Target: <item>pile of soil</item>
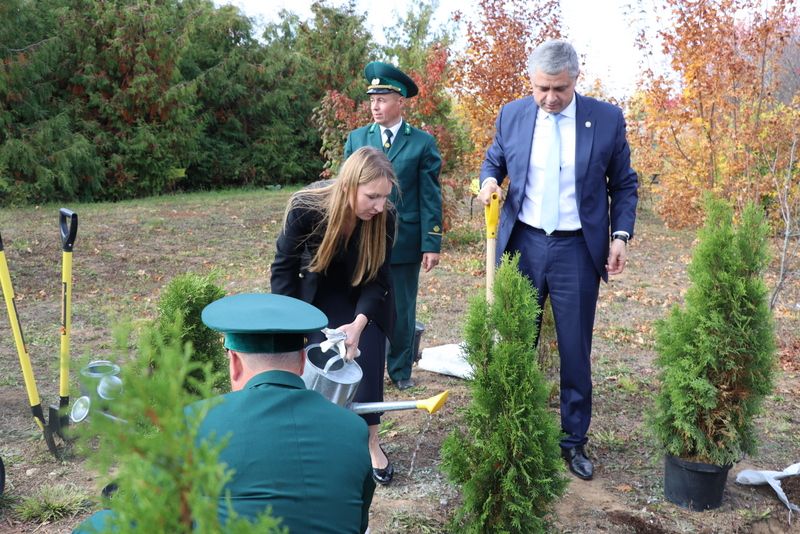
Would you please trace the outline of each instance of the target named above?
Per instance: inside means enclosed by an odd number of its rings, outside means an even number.
[[[781,479],[781,486],[790,503],[800,506],[800,475],[792,476]]]

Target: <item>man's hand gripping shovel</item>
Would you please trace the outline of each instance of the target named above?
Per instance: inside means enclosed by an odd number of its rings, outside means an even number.
[[[59,215],[62,249],[62,286],[60,338],[61,338],[60,357],[59,404],[49,406],[49,417],[45,418],[29,356],[19,321],[13,288],[2,242],[0,235],[0,283],[6,304],[26,389],[34,420],[42,431],[49,450],[57,458],[61,457],[55,441],[55,435],[65,440],[64,431],[69,421],[67,410],[69,403],[69,347],[71,323],[72,253],[78,225],[77,214],[62,207]]]

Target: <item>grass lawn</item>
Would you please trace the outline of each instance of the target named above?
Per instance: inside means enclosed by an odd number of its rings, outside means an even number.
[[[778,382],[758,422],[761,444],[759,456],[745,459],[732,469],[722,507],[714,512],[690,513],[663,501],[662,459],[647,435],[643,414],[654,392],[652,323],[683,297],[694,232],[668,230],[647,204],[641,210],[626,272],[601,287],[593,349],[594,411],[588,449],[597,466],[595,480],[587,483],[574,479],[555,511],[555,527],[562,532],[789,532],[786,510],[769,489],[735,485],[735,473],[744,468],[781,469],[800,459],[800,433],[797,428],[800,405],[800,288],[795,280],[782,293],[775,312],[780,351]],[[143,322],[154,317],[159,294],[168,281],[181,272],[218,273],[218,283],[229,293],[269,291],[269,269],[290,190],[245,190],[228,192],[180,195],[116,203],[67,205],[80,216],[73,257],[72,381],[74,398],[80,362],[109,355],[112,327],[121,317]],[[53,460],[32,418],[4,305],[0,311],[0,453],[7,470],[6,491],[0,499],[0,532],[67,532],[88,514],[109,476],[87,470],[84,459],[68,452],[64,463]],[[459,500],[459,493],[438,470],[440,442],[460,422],[459,409],[469,401],[463,381],[415,369],[418,387],[401,393],[387,385],[386,400],[427,397],[449,388],[452,396],[443,410],[432,417],[413,411],[387,413],[382,428],[385,446],[398,471],[392,486],[378,488],[372,510],[372,533],[442,533]],[[0,229],[16,295],[17,307],[44,407],[57,400],[61,280],[61,252],[57,204],[0,211]],[[421,347],[458,342],[469,297],[483,293],[484,261],[482,209],[471,212],[465,201],[455,227],[445,237],[441,266],[421,276],[418,317],[426,326]]]

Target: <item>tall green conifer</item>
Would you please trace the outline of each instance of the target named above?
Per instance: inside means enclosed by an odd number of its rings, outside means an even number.
[[[451,480],[462,488],[463,502],[454,521],[468,533],[517,533],[542,532],[547,529],[553,502],[563,494],[567,481],[563,476],[564,466],[559,447],[560,426],[554,413],[548,410],[549,388],[536,364],[537,358],[534,345],[536,320],[540,312],[535,292],[530,283],[518,270],[519,257],[505,255],[497,272],[494,287],[494,301],[491,305],[482,297],[474,298],[470,304],[465,331],[465,347],[468,360],[475,370],[469,386],[473,398],[465,413],[466,430],[456,430],[446,440],[442,448],[443,468]]]
[[[210,396],[213,378],[192,381],[199,396],[185,390],[184,383],[196,369],[210,374],[210,365],[200,366],[192,361],[190,349],[183,346],[176,332],[164,338],[155,328],[147,327],[141,333],[137,352],[131,359],[126,355],[127,338],[120,335],[118,359],[122,365],[123,391],[117,399],[105,403],[94,394],[90,418],[80,427],[81,443],[90,455],[90,461],[100,473],[113,473],[119,489],[104,505],[111,510],[109,530],[119,534],[136,533],[206,534],[229,533],[268,533],[281,532],[275,519],[265,514],[252,523],[234,515],[225,526],[221,525],[217,514],[218,500],[230,475],[224,464],[218,463],[218,455],[224,445],[196,444],[199,426],[211,405],[205,403],[191,415],[185,415],[184,408],[195,400]],[[112,419],[102,415],[101,410],[116,417]],[[151,360],[160,362],[154,369],[150,365]]]
[[[730,465],[756,450],[756,433],[753,423],[765,396],[772,390],[775,346],[773,326],[763,274],[768,264],[768,229],[762,210],[751,204],[745,208],[738,224],[734,225],[732,207],[723,201],[709,198],[706,203],[707,218],[688,269],[691,284],[687,290],[684,305],[674,307],[666,318],[656,323],[656,349],[661,385],[650,420],[656,437],[668,453],[688,460],[719,465]]]

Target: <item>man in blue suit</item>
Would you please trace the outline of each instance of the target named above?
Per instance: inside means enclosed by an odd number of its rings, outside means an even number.
[[[561,422],[565,435],[561,442],[562,453],[574,475],[586,480],[592,479],[594,468],[584,449],[591,418],[592,394],[590,359],[593,326],[600,280],[624,272],[627,241],[632,237],[636,212],[638,180],[630,165],[630,150],[626,139],[625,122],[621,110],[613,105],[577,94],[574,89],[580,68],[577,55],[570,43],[551,39],[537,47],[528,60],[528,70],[534,94],[503,106],[497,118],[495,138],[482,163],[480,200],[487,205],[493,192],[503,194],[500,185],[507,176],[509,184],[497,236],[498,259],[504,252],[520,252],[520,268],[537,289],[540,306],[549,296],[554,315],[560,356]]]

